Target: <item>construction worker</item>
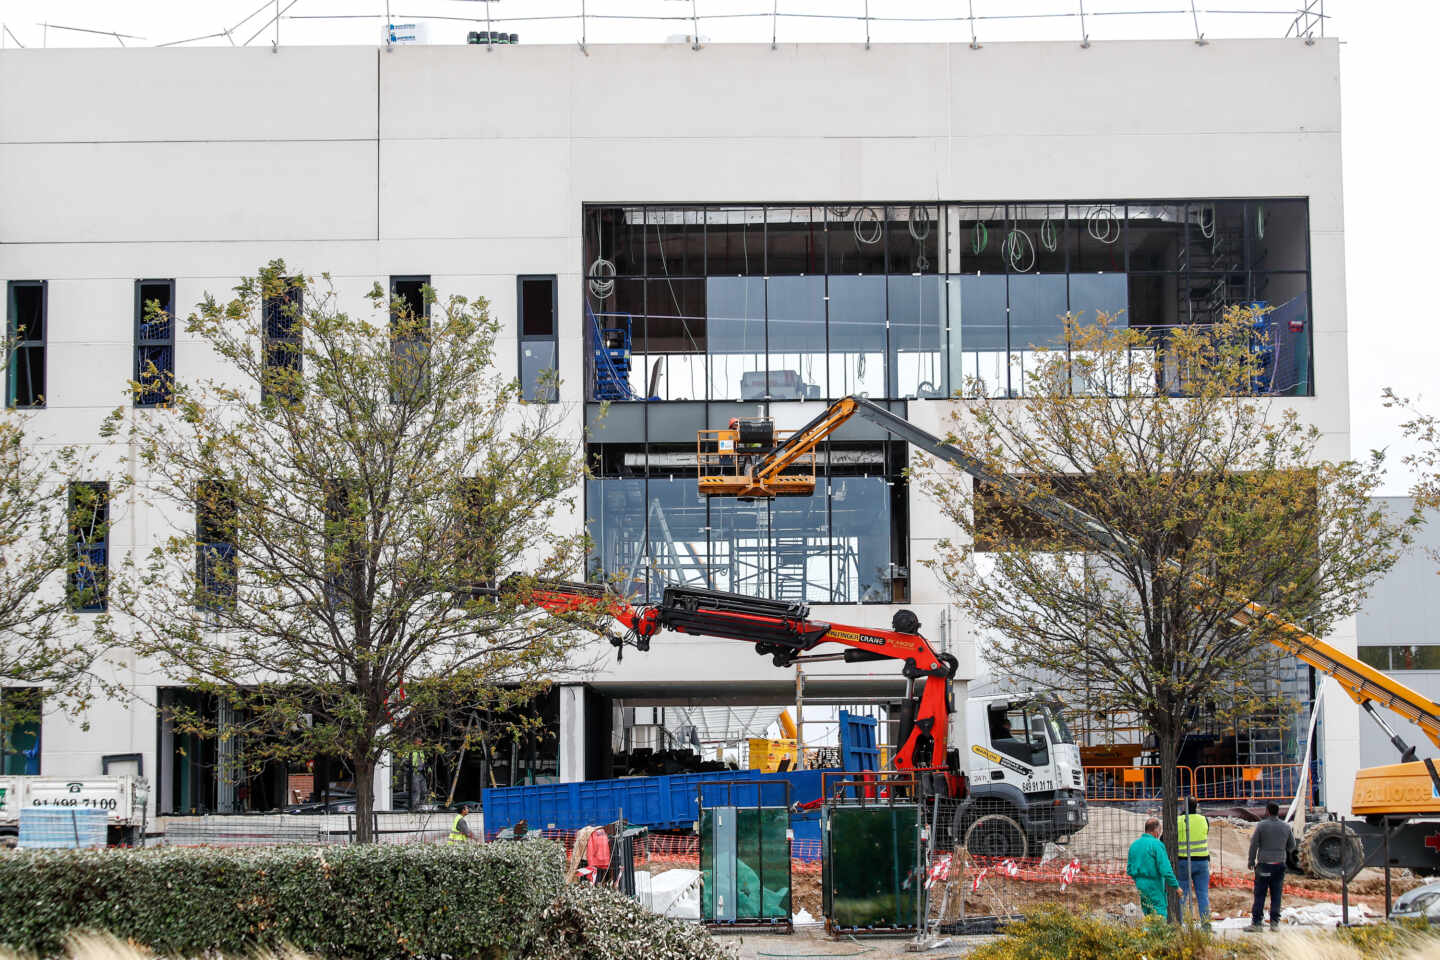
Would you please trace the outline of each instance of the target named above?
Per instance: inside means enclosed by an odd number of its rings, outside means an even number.
[[[1267,816],[1256,825],[1250,842],[1247,865],[1255,871],[1251,926],[1244,928],[1249,932],[1258,932],[1264,929],[1261,923],[1267,892],[1270,900],[1270,930],[1278,930],[1279,926],[1284,877],[1288,855],[1296,850],[1296,841],[1290,825],[1279,819],[1279,805],[1273,801],[1266,804]]]
[[[458,808],[448,838],[448,842],[454,844],[461,844],[469,842],[483,842],[473,834],[466,820],[470,808],[468,804],[461,804]]]
[[[1142,912],[1146,915],[1157,915],[1164,920],[1168,918],[1166,889],[1179,886],[1163,843],[1159,839],[1161,827],[1159,819],[1151,816],[1146,822],[1144,832],[1129,848],[1127,860],[1127,873],[1134,881],[1140,896]]]
[[[1198,804],[1194,796],[1187,799],[1186,812],[1179,817],[1177,823],[1177,871],[1183,910],[1189,909],[1193,886],[1196,916],[1208,929],[1210,925],[1209,886],[1210,859],[1208,847],[1208,820],[1198,812]]]

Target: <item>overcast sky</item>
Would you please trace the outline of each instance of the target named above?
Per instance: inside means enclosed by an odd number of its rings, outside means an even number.
[[[1397,415],[1379,402],[1383,386],[1423,397],[1427,408],[1440,413],[1440,386],[1433,386],[1440,357],[1440,327],[1427,313],[1419,314],[1428,267],[1411,256],[1432,230],[1400,200],[1427,186],[1436,163],[1432,117],[1436,90],[1433,43],[1440,21],[1440,5],[1420,0],[1329,0],[1327,34],[1341,38],[1344,188],[1345,193],[1352,453],[1385,447],[1394,461],[1405,451]],[[117,46],[116,38],[58,28],[75,27],[128,33],[130,46],[191,41],[190,45],[269,44],[275,37],[275,0],[128,0],[0,0],[3,46]],[[1193,19],[1186,3],[1171,0],[1090,0],[1083,31],[1093,40],[1193,36],[1196,24],[1207,38],[1284,35],[1292,14],[1278,12],[1304,0],[1227,0],[1217,8],[1274,12],[1263,14],[1213,13],[1201,2]],[[770,40],[772,21],[770,10],[795,14],[772,22],[778,40],[864,41],[866,25],[859,19],[822,19],[813,14],[860,16],[866,0],[693,0],[701,13],[723,18],[701,22],[699,35],[714,42]],[[369,44],[381,39],[386,0],[279,0],[281,44]],[[692,32],[689,0],[588,0],[585,33],[588,42],[657,41]],[[979,41],[1080,39],[1079,3],[1050,0],[972,0]],[[952,0],[869,0],[870,14],[894,19],[869,24],[872,41],[969,40],[970,23],[903,23],[905,17],[955,16],[968,5]],[[489,5],[496,28],[519,34],[521,42],[577,42],[579,0],[498,0]],[[423,18],[429,43],[460,43],[470,29],[483,29],[487,3],[476,0],[390,0],[392,20]],[[1385,493],[1404,493],[1409,478],[1396,465]],[[1171,9],[1166,15],[1134,16],[1124,11]],[[1023,19],[1002,19],[1017,14],[1064,14]],[[635,15],[672,19],[625,19]]]

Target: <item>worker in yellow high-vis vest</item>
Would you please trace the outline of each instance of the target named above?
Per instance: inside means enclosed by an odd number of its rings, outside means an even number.
[[[1192,888],[1197,919],[1208,928],[1210,923],[1209,887],[1210,857],[1208,847],[1208,821],[1198,810],[1198,804],[1193,796],[1186,801],[1186,811],[1177,818],[1177,877],[1179,881],[1183,912],[1189,910]]]
[[[458,808],[447,839],[450,844],[462,844],[470,842],[484,842],[476,836],[467,822],[466,818],[469,812],[469,805],[461,804]]]

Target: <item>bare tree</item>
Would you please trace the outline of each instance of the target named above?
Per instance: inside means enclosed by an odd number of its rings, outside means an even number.
[[[472,594],[470,588],[516,569],[553,577],[582,569],[585,539],[573,515],[583,464],[578,435],[566,437],[559,405],[523,404],[518,384],[497,373],[496,329],[483,301],[437,300],[427,287],[423,311],[372,289],[373,319],[342,312],[333,291],[275,261],[239,285],[227,303],[208,296],[186,323],[229,369],[219,377],[176,385],[165,409],[133,415],[128,426],[151,495],[175,521],[172,533],[117,578],[116,601],[138,626],[128,643],[229,705],[235,724],[219,735],[243,737],[248,762],[333,755],[353,771],[359,839],[370,840],[374,772],[385,753],[434,748],[445,719],[484,707],[502,708],[534,696],[565,664],[590,625],[583,610],[564,617],[540,616],[523,604],[524,582],[504,596]],[[206,727],[206,718],[181,713],[176,720],[194,730]],[[118,410],[111,429],[128,429]]]
[[[1232,309],[1220,324],[1152,332],[1102,316],[1088,325],[1067,319],[1065,347],[1037,351],[1020,400],[973,396],[953,420],[954,441],[999,474],[1023,481],[973,489],[968,477],[926,468],[921,482],[966,539],[942,544],[934,567],[976,623],[1004,637],[986,655],[999,675],[1046,685],[1097,714],[1135,717],[1153,734],[1161,770],[1166,843],[1174,857],[1177,804],[1177,752],[1195,717],[1212,704],[1232,717],[1264,705],[1248,678],[1265,676],[1279,655],[1277,621],[1244,616],[1251,598],[1319,635],[1355,611],[1364,591],[1393,563],[1406,526],[1390,520],[1368,500],[1381,478],[1382,460],[1328,462],[1316,456],[1321,435],[1282,400],[1262,395],[1265,342],[1249,309]],[[1089,516],[1093,536],[1043,518],[1043,500],[1060,497]]]

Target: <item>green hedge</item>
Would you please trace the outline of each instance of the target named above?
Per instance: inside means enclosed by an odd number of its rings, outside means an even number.
[[[586,883],[576,883],[568,886],[543,913],[539,934],[527,955],[527,960],[724,960],[735,957],[731,947],[719,943],[697,924],[659,916],[613,888],[596,887]]]
[[[561,892],[564,866],[562,848],[545,840],[487,845],[358,846],[334,848],[185,849],[70,851],[13,851],[0,855],[0,945],[19,951],[56,955],[67,932],[103,931],[163,953],[194,956],[210,949],[237,955],[286,943],[319,956],[352,960],[389,960],[400,957],[500,957],[525,953],[537,933],[540,916]]]

